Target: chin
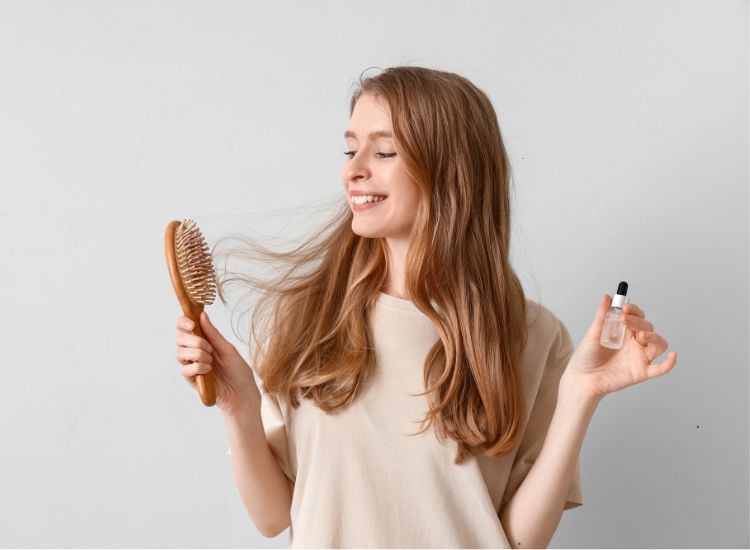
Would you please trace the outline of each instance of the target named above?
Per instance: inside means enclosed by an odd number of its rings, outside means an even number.
[[[382,238],[386,237],[383,231],[374,228],[370,229],[371,228],[362,227],[358,224],[355,221],[352,225],[352,231],[359,236],[365,238]]]
[[[353,230],[354,233],[359,236],[365,238],[382,238],[386,236],[381,233],[372,231],[363,231]]]

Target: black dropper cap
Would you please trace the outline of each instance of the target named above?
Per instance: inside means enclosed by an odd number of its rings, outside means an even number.
[[[628,303],[628,299],[626,296],[628,288],[628,283],[624,281],[621,281],[618,286],[617,292],[616,293],[611,300],[610,308],[621,308],[624,304]]]

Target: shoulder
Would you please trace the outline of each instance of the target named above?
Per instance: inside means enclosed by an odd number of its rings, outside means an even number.
[[[569,331],[557,314],[547,307],[529,298],[526,298],[527,312],[527,322],[528,338],[527,347],[532,347],[536,349],[543,349],[549,351],[559,350],[565,354],[572,346],[572,340]]]
[[[538,338],[543,338],[553,336],[565,328],[563,323],[557,315],[549,308],[529,298],[526,298],[526,324],[530,334]]]

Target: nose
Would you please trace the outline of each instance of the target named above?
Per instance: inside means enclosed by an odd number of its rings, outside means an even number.
[[[347,180],[351,182],[361,179],[366,179],[369,177],[370,171],[369,167],[363,159],[363,155],[360,153],[349,160],[345,166],[345,172]]]

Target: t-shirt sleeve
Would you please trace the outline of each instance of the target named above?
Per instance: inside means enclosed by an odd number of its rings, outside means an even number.
[[[266,438],[273,454],[290,483],[292,487],[295,479],[291,466],[289,451],[287,428],[278,399],[275,395],[266,392],[260,387],[261,397],[261,417]]]
[[[531,407],[529,418],[510,472],[504,493],[501,506],[505,505],[513,496],[533,465],[541,450],[556,406],[559,381],[575,348],[569,333],[563,323],[557,319],[558,329],[547,359],[536,397]],[[583,505],[580,477],[580,458],[576,463],[572,481],[568,491],[564,508],[566,510]]]

